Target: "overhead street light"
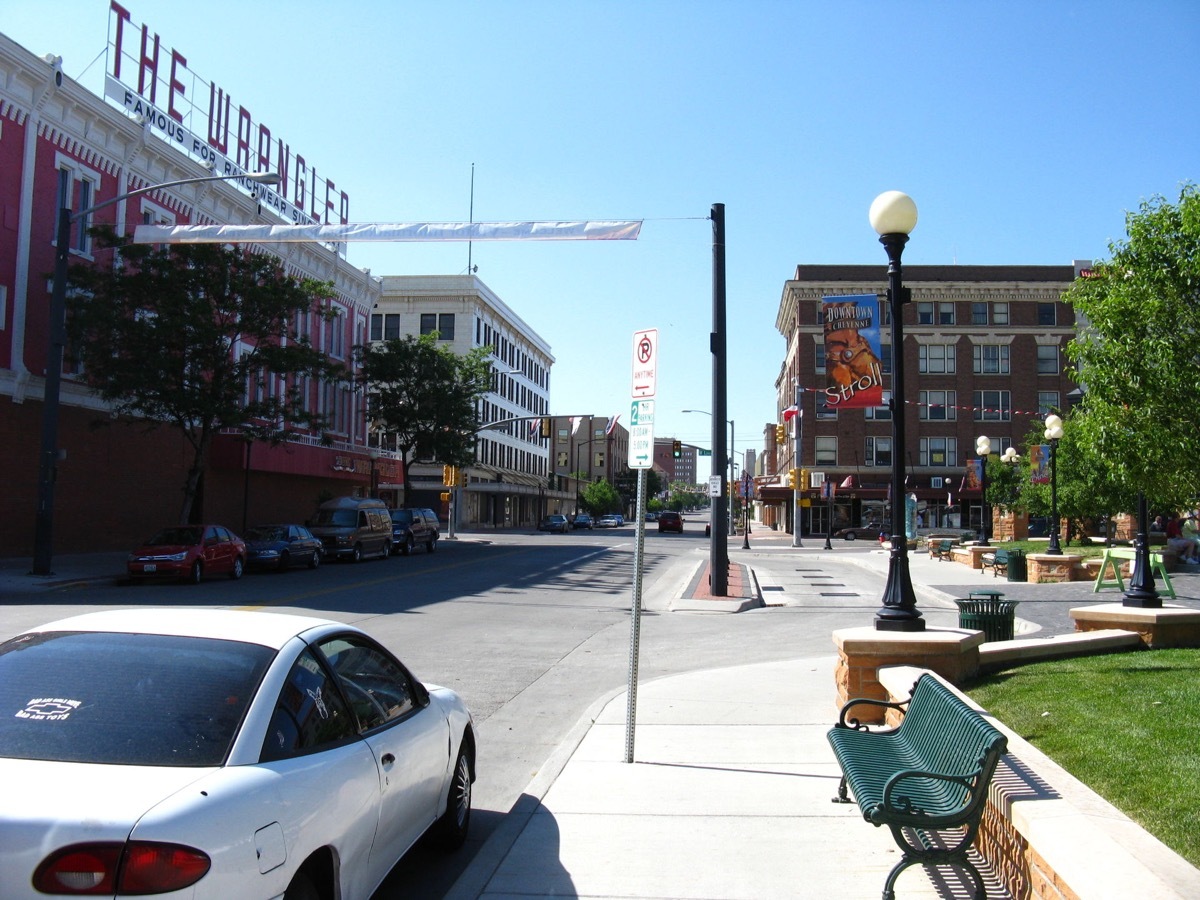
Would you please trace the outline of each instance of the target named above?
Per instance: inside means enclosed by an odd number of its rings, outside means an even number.
[[[881,193],[872,203],[869,212],[869,220],[888,256],[888,300],[891,320],[892,376],[891,420],[892,424],[892,530],[887,581],[884,589],[883,606],[876,614],[875,630],[912,632],[924,631],[925,623],[917,608],[908,565],[908,540],[898,512],[904,508],[904,424],[905,402],[903,329],[903,306],[910,292],[903,287],[901,261],[903,250],[917,221],[917,208],[911,197],[897,190]]]
[[[52,294],[49,315],[49,345],[47,355],[39,465],[38,500],[35,528],[32,575],[51,575],[53,533],[54,491],[58,452],[58,430],[62,367],[65,343],[66,290],[72,225],[99,210],[150,192],[195,183],[232,180],[243,180],[259,184],[274,185],[280,183],[280,175],[272,172],[259,172],[194,177],[145,186],[119,195],[76,212],[65,206],[59,209],[56,236],[56,250]]]

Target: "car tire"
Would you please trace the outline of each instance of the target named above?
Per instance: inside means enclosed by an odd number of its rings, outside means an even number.
[[[402,554],[405,556],[409,556],[413,551],[415,544],[413,536],[410,534],[406,534],[402,547]]]
[[[285,571],[290,567],[290,554],[285,551],[281,553],[277,566],[278,570]]]
[[[191,584],[196,585],[200,584],[203,579],[203,570],[202,563],[197,559],[193,564],[185,581]]]
[[[321,556],[320,551],[314,551],[308,565],[309,569],[316,569],[319,567],[321,560]]]
[[[847,541],[853,541],[857,539],[857,536],[855,532],[849,532],[843,537]]]
[[[357,563],[361,562],[363,557],[361,544],[356,544],[352,550],[351,559],[352,562]]]
[[[230,578],[234,580],[240,579],[244,573],[244,561],[241,556],[237,556],[234,561],[232,569],[230,573]]]
[[[446,809],[435,825],[437,843],[443,850],[450,851],[458,849],[465,843],[470,826],[472,785],[471,778],[471,761],[464,745],[459,752],[448,791]]]
[[[438,539],[436,535],[429,539],[426,545],[427,551],[428,553],[432,553],[436,551],[437,543]]]
[[[321,895],[309,877],[304,871],[300,871],[292,879],[283,896],[283,900],[321,900]]]

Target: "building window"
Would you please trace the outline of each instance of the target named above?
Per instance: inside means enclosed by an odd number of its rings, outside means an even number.
[[[975,391],[973,395],[974,421],[1011,421],[1011,393],[1007,391],[993,391]]]
[[[814,368],[816,373],[824,373],[826,370],[826,348],[823,342],[815,345],[815,361]]]
[[[920,344],[918,371],[923,374],[953,374],[955,370],[955,344]]]
[[[920,420],[939,421],[956,420],[956,391],[950,390],[927,390],[919,392],[919,416]]]
[[[426,335],[431,334],[437,330],[437,315],[432,313],[422,313],[420,316],[420,335]]]
[[[1056,325],[1056,309],[1057,305],[1054,303],[1037,303],[1038,326],[1052,326]]]
[[[974,326],[985,326],[989,324],[989,317],[988,312],[989,308],[989,304],[985,302],[973,302],[971,305],[971,313],[972,317],[971,324]]]
[[[892,374],[892,345],[889,343],[881,343],[881,370],[882,374]]]
[[[83,167],[69,158],[59,157],[57,205],[55,220],[55,232],[51,241],[56,241],[59,222],[59,211],[65,207],[76,212],[89,208],[96,203],[95,197],[99,187],[99,174]],[[88,231],[93,225],[90,215],[81,218],[75,224],[74,242],[70,249],[82,255],[89,255],[91,246],[91,237]]]
[[[919,452],[919,465],[933,467],[954,467],[958,465],[957,458],[957,439],[952,437],[924,437],[920,439]]]
[[[927,325],[955,325],[955,311],[953,302],[919,302],[918,307],[918,324]]]
[[[836,408],[831,409],[828,404],[828,397],[823,390],[815,393],[815,415],[818,420],[830,420],[837,419],[838,413]]]
[[[815,446],[814,450],[815,456],[814,465],[823,465],[830,466],[837,465],[837,436],[819,436],[815,438]]]
[[[1060,394],[1056,391],[1038,391],[1038,405],[1039,415],[1043,417],[1052,413],[1057,413],[1060,409]]]
[[[883,405],[865,410],[865,418],[869,420],[890,420],[892,411],[890,406],[892,398],[892,391],[883,391]]]
[[[1043,374],[1056,375],[1060,374],[1059,349],[1057,345],[1038,345],[1037,350],[1037,370],[1038,374]]]
[[[973,348],[973,368],[974,374],[1009,374],[1009,346],[1000,344],[976,344]]]
[[[452,313],[443,313],[438,315],[438,324],[439,340],[452,341],[455,339],[455,315]]]
[[[1005,302],[992,303],[992,323],[995,325],[1005,325],[1009,324],[1009,304]]]
[[[866,439],[866,465],[871,466],[889,467],[892,463],[892,437],[870,437]]]

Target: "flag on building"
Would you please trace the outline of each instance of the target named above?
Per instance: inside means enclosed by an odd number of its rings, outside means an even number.
[[[605,431],[606,436],[611,435],[617,424],[619,417],[619,413],[609,418]]]
[[[841,482],[840,487],[845,489],[854,488],[853,476],[848,476]]]
[[[571,417],[570,420],[572,428],[572,436],[578,432],[579,428],[583,421],[583,417]]]
[[[541,418],[530,420],[529,429],[530,434],[536,434],[540,428],[541,424]]]
[[[785,423],[789,422],[798,415],[803,416],[797,405],[793,405],[782,411],[782,418]]]

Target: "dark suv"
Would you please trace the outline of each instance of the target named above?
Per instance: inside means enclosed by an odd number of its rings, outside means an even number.
[[[392,525],[392,548],[404,555],[409,555],[416,544],[424,544],[428,552],[434,552],[440,535],[440,524],[437,516],[430,508],[405,508],[390,511]]]

